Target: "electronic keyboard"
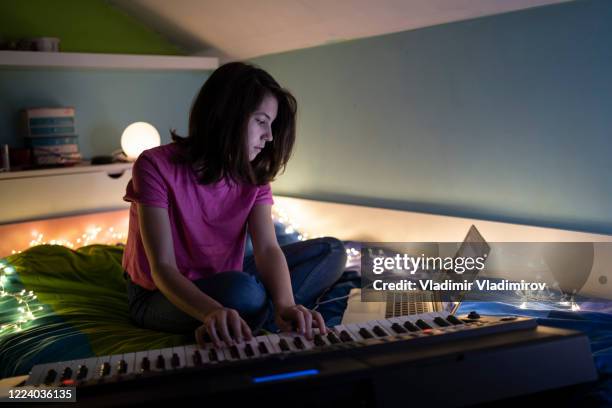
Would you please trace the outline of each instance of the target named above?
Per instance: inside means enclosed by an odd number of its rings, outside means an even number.
[[[595,380],[597,377],[587,337],[578,332],[538,325],[535,319],[515,316],[487,317],[474,312],[462,317],[434,312],[337,326],[322,335],[315,328],[312,341],[297,333],[281,333],[254,337],[251,341],[225,347],[188,345],[36,365],[31,371],[24,385],[40,387],[76,387],[77,400],[91,406],[126,406],[155,402],[174,402],[202,405],[204,401],[224,404],[246,401],[267,405],[302,406],[325,405],[325,401],[371,405],[403,402],[458,406],[506,398]]]

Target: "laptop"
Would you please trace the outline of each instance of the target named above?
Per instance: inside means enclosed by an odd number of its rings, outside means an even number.
[[[343,316],[342,324],[358,323],[373,320],[378,320],[401,316],[434,312],[440,312],[454,314],[457,310],[468,292],[460,292],[454,301],[442,301],[439,292],[429,291],[412,291],[394,292],[388,291],[384,293],[385,301],[381,302],[361,302],[361,288],[355,288],[350,291],[346,310]],[[475,226],[472,224],[454,257],[487,257],[490,251],[490,247]],[[472,283],[479,273],[479,269],[467,270],[463,273],[454,275],[455,279],[459,282],[467,281]],[[447,279],[454,277],[444,272]]]

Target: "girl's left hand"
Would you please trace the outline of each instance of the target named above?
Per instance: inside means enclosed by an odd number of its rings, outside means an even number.
[[[295,330],[302,334],[309,340],[313,339],[312,330],[313,325],[318,328],[321,334],[326,334],[327,330],[325,323],[320,313],[316,311],[308,309],[302,305],[293,305],[291,306],[277,308],[275,315],[275,324],[283,331],[291,331]]]

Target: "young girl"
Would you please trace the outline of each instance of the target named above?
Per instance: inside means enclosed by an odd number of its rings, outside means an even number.
[[[221,66],[204,83],[192,106],[187,137],[182,138],[173,133],[173,143],[144,151],[135,162],[124,200],[131,202],[129,232],[123,260],[128,282],[129,312],[134,323],[146,328],[177,333],[194,332],[197,342],[203,345],[206,333],[216,346],[252,339],[252,329],[288,330],[296,329],[311,340],[313,326],[325,334],[327,329],[321,315],[312,309],[317,298],[341,276],[346,260],[345,250],[341,242],[333,238],[320,238],[279,247],[271,215],[272,196],[270,183],[288,161],[294,144],[297,105],[294,97],[261,68],[235,61]],[[244,259],[247,228],[252,238],[253,255]]]

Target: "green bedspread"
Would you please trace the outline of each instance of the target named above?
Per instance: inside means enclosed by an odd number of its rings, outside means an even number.
[[[7,292],[32,291],[38,298],[28,303],[34,313],[35,319],[24,324],[21,332],[12,329],[0,331],[0,377],[26,374],[34,364],[90,357],[96,355],[116,354],[193,343],[193,337],[153,331],[140,328],[131,323],[128,317],[126,283],[121,265],[123,246],[93,245],[74,250],[58,245],[41,245],[0,260],[6,267],[14,269],[14,273],[4,275],[4,287]],[[19,307],[24,307],[11,296],[3,296],[0,300],[0,323],[14,323]],[[44,308],[40,311],[36,310],[40,306]]]

